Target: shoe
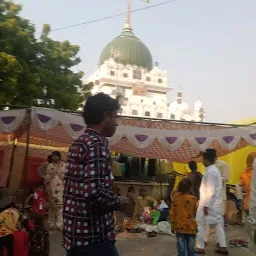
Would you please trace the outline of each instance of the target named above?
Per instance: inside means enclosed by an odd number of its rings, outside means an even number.
[[[157,233],[153,231],[154,232],[148,232],[147,235],[148,238],[156,237],[157,235]]]
[[[220,249],[216,249],[215,252],[215,253],[225,255],[229,255],[229,253],[226,248],[224,249],[218,248]]]
[[[195,254],[205,254],[205,250],[203,249],[196,248],[195,250]]]

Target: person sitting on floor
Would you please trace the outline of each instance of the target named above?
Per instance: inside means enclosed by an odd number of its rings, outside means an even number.
[[[129,187],[128,189],[127,198],[129,199],[129,203],[126,205],[125,210],[125,217],[129,218],[133,216],[134,211],[136,202],[136,198],[135,189],[134,187]]]
[[[160,216],[158,222],[167,221],[169,213],[169,211],[168,200],[171,200],[169,199],[165,199],[167,200],[161,200],[161,202],[158,208],[158,209],[160,212]]]
[[[135,208],[134,210],[133,217],[138,219],[139,218],[144,215],[144,208],[150,206],[154,207],[155,209],[157,206],[157,201],[151,197],[149,196],[147,196],[147,191],[143,188],[139,190],[139,195],[136,200]]]

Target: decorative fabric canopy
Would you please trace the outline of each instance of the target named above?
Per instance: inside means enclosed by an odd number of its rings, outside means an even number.
[[[120,117],[120,121],[115,135],[109,139],[112,150],[122,153],[126,153],[134,156],[151,158],[168,159],[178,162],[186,162],[192,159],[198,160],[199,152],[204,150],[209,147],[215,148],[220,156],[227,154],[235,150],[246,146],[247,145],[256,146],[256,127],[252,126],[235,128],[229,128],[212,124],[212,125],[188,123],[180,123],[168,121],[162,121],[146,120]],[[85,129],[85,125],[81,116],[77,114],[66,113],[51,109],[39,108],[33,107],[31,110],[31,117],[32,121],[30,133],[31,143],[52,146],[64,146],[68,147],[72,142],[75,139],[83,133]],[[27,111],[25,108],[20,110],[16,110],[0,111],[0,133],[15,134],[21,142],[25,142],[26,134],[24,123]]]

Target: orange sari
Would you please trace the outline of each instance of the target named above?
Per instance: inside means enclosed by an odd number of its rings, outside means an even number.
[[[240,178],[240,187],[241,185],[244,190],[245,194],[243,205],[244,210],[247,211],[249,208],[250,197],[251,187],[251,182],[253,169],[254,168],[250,167],[248,168],[247,168],[241,173]]]
[[[244,189],[245,195],[243,207],[245,211],[248,211],[249,207],[250,198],[251,186],[252,175],[253,171],[253,167],[254,159],[256,159],[256,152],[252,152],[248,154],[246,161],[247,168],[241,173],[240,178],[240,183],[239,181],[240,186]]]

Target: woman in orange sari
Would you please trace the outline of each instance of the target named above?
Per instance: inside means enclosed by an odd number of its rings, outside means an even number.
[[[241,186],[245,193],[245,196],[243,200],[243,210],[245,211],[246,215],[248,215],[249,205],[250,200],[251,184],[253,169],[253,164],[254,160],[256,157],[256,152],[253,152],[249,154],[246,161],[247,166],[245,170],[241,173],[240,178],[239,185]]]

